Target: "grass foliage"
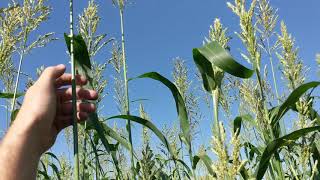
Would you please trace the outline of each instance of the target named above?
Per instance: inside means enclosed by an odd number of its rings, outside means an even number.
[[[70,160],[65,155],[57,156],[49,151],[42,156],[38,170],[38,179],[65,179],[73,176],[77,179],[140,179],[144,180],[163,179],[276,179],[320,179],[320,143],[319,139],[320,117],[316,108],[318,98],[313,92],[320,82],[307,82],[308,69],[299,55],[299,51],[294,39],[285,23],[279,20],[277,13],[268,0],[237,0],[227,3],[231,13],[239,19],[239,30],[234,37],[229,33],[229,29],[223,26],[222,20],[217,18],[209,28],[209,34],[203,41],[203,46],[192,50],[195,66],[196,74],[191,74],[184,60],[178,57],[174,59],[172,77],[173,81],[156,72],[149,72],[131,79],[127,75],[128,67],[125,46],[125,36],[124,19],[128,2],[124,0],[114,0],[113,4],[119,9],[121,39],[112,38],[104,34],[97,34],[100,25],[99,6],[94,0],[89,0],[88,5],[78,17],[78,35],[71,36],[65,35],[66,44],[75,66],[75,73],[84,75],[90,80],[86,87],[97,90],[100,96],[96,102],[98,111],[89,115],[89,121],[80,125],[73,135],[78,142],[72,142],[70,129],[64,130],[68,145],[76,144],[76,159]],[[48,20],[51,10],[47,0],[12,0],[8,6],[0,9],[0,78],[3,89],[0,98],[5,99],[7,126],[14,118],[21,103],[19,98],[25,94],[19,92],[20,76],[30,77],[22,73],[23,63],[26,55],[36,48],[43,47],[55,39],[52,31],[34,38],[33,31],[37,32],[42,23]],[[161,84],[171,92],[177,113],[177,121],[162,128],[156,126],[143,105],[144,99],[131,99],[129,92],[130,84],[143,79],[149,79]],[[198,146],[201,120],[206,118],[200,106],[203,100],[213,112],[211,141]],[[111,117],[104,117],[100,111],[104,109],[103,99],[109,95],[106,87],[111,86],[112,94],[119,114]],[[243,45],[240,56],[249,63],[251,67],[246,67],[233,57],[229,42],[232,38],[238,38]],[[109,48],[111,52],[104,61],[98,61],[96,55]],[[133,125],[142,127],[141,136],[133,136],[131,129]],[[139,112],[131,111],[130,106],[139,103]],[[282,75],[281,85],[278,84],[277,73]],[[223,120],[223,112],[228,119],[236,118],[228,122]],[[106,70],[112,75],[110,80],[105,77]],[[141,145],[133,144],[137,139],[141,139]],[[320,54],[315,58],[320,67]],[[234,106],[239,107],[236,112],[229,109]],[[27,88],[34,81],[29,78]],[[36,71],[41,74],[43,67]],[[287,88],[282,93],[279,88]],[[127,124],[119,123],[124,120]],[[289,129],[288,123],[293,124]]]

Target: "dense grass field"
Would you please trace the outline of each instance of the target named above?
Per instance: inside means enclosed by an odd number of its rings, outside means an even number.
[[[303,59],[300,54],[305,48],[300,49],[291,30],[279,14],[281,11],[268,0],[236,0],[225,3],[216,3],[226,15],[221,17],[213,11],[209,13],[213,21],[204,32],[194,32],[194,34],[205,34],[188,51],[190,59],[178,57],[162,62],[153,61],[162,55],[162,51],[182,50],[169,44],[175,41],[171,35],[168,42],[160,47],[154,45],[162,38],[167,39],[164,31],[170,31],[168,24],[160,24],[164,27],[162,35],[159,31],[149,32],[130,21],[130,10],[148,3],[122,0],[111,0],[107,3],[98,0],[54,2],[46,0],[7,0],[0,3],[0,37],[1,125],[0,138],[3,136],[19,111],[25,92],[41,74],[45,66],[61,63],[68,64],[69,72],[86,76],[89,82],[85,87],[99,92],[96,112],[91,114],[86,122],[68,128],[58,137],[57,144],[49,151],[43,155],[38,167],[37,179],[140,179],[144,180],[163,179],[297,179],[320,179],[320,136],[319,94],[319,77],[320,55],[310,49],[313,59]],[[160,17],[149,16],[149,22],[144,22],[145,26],[153,26]],[[180,19],[185,23],[196,26],[205,21]],[[132,33],[126,29],[127,22],[132,27],[141,29],[141,33]],[[178,40],[181,35],[185,38],[188,30],[182,30],[174,35]],[[33,63],[32,59],[41,56],[43,67]],[[170,69],[156,68],[148,68],[152,64],[163,66],[169,64]],[[141,43],[136,45],[130,44],[129,39],[141,39]],[[106,25],[112,25],[118,32],[111,33]],[[57,21],[65,23],[60,27],[55,27],[53,22]],[[58,62],[46,62],[55,55]],[[194,8],[190,13],[200,13],[201,9]],[[59,4],[59,9],[52,8],[52,3]],[[136,61],[133,57],[145,59],[145,61]],[[185,12],[178,7],[176,13]],[[147,39],[140,37],[151,34]],[[148,52],[157,53],[150,57]],[[182,47],[186,42],[179,41]],[[312,1],[308,6],[316,4]]]

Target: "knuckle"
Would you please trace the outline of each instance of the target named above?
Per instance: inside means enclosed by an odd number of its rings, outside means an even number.
[[[46,75],[50,75],[53,74],[54,70],[54,67],[47,67],[44,71],[45,76]]]

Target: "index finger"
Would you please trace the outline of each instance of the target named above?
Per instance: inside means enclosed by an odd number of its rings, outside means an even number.
[[[57,79],[56,80],[56,87],[58,88],[62,86],[71,85],[72,83],[72,75],[68,73],[66,73],[64,74]],[[87,83],[87,79],[83,76],[79,75],[76,75],[76,84],[79,85],[85,85]]]

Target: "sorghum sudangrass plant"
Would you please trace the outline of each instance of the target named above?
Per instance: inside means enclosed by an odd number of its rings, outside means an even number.
[[[39,35],[37,39],[31,39],[32,32],[38,30],[40,26],[43,22],[47,21],[49,15],[51,11],[50,7],[47,5],[45,0],[23,0],[20,6],[17,1],[12,1],[12,4],[9,4],[7,8],[2,9],[0,13],[0,43],[1,79],[5,86],[5,90],[14,94],[11,103],[7,103],[7,106],[11,105],[11,108],[7,107],[7,111],[14,112],[16,103],[17,93],[19,86],[19,81],[23,62],[26,55],[30,53],[33,49],[46,46],[50,42],[56,38],[53,38],[53,33],[47,33],[43,35]],[[14,58],[19,56],[18,67],[14,67]],[[7,128],[9,125],[9,118],[7,118]],[[14,71],[18,75],[12,74]],[[13,78],[16,77],[15,84]]]
[[[172,76],[172,81],[155,72],[146,73],[130,80],[127,74],[124,23],[125,0],[114,0],[120,11],[121,37],[121,45],[114,40],[109,61],[96,61],[98,54],[113,40],[105,34],[97,34],[101,19],[98,14],[98,5],[94,0],[90,0],[87,7],[78,17],[78,30],[80,34],[65,38],[73,60],[77,65],[72,67],[73,71],[86,76],[90,82],[84,88],[92,88],[98,91],[100,96],[97,102],[98,111],[89,115],[88,121],[79,127],[79,135],[75,129],[75,138],[79,137],[79,165],[73,164],[62,156],[59,161],[54,154],[48,153],[43,156],[39,165],[38,178],[49,179],[62,179],[73,176],[82,179],[263,179],[318,179],[320,167],[319,161],[320,153],[319,141],[320,117],[316,109],[318,98],[314,93],[320,82],[307,82],[305,75],[308,71],[298,53],[294,39],[283,22],[278,24],[277,10],[273,8],[268,0],[237,0],[227,5],[239,20],[240,29],[236,35],[244,46],[244,52],[240,50],[240,57],[248,61],[252,68],[246,68],[230,55],[238,52],[236,47],[231,47],[231,37],[230,30],[222,25],[220,19],[216,18],[209,29],[209,34],[202,47],[193,49],[193,56],[201,81],[200,86],[190,75],[191,70],[187,67],[188,62],[179,58],[175,58]],[[155,124],[159,117],[150,117],[141,103],[138,111],[129,108],[130,102],[128,81],[134,82],[146,78],[159,82],[171,93],[175,103],[178,117],[171,125],[166,125],[161,130]],[[5,76],[6,72],[16,73],[13,54],[23,52],[20,48],[16,49],[12,45],[23,48],[25,31],[19,25],[23,8],[14,4],[8,8],[0,9],[0,25],[7,28],[7,32],[0,28],[0,55],[2,79],[7,92],[14,91],[13,78]],[[109,64],[113,70],[113,97],[118,109],[118,116],[103,117],[101,111],[109,108],[105,107],[102,100],[106,94],[107,81],[104,74]],[[211,142],[197,146],[199,125],[206,114],[213,114]],[[199,104],[201,99],[195,90],[202,85],[206,95],[212,98],[210,113],[203,114]],[[131,122],[142,126],[141,147],[132,144]],[[44,45],[49,41],[51,34],[38,41],[34,47]],[[0,98],[14,98],[13,94],[1,93]],[[126,127],[119,127],[118,120],[127,122]],[[224,113],[228,119],[235,118],[231,121],[224,121]],[[116,119],[112,128],[108,122]],[[155,145],[154,134],[160,141]],[[31,3],[45,1],[24,0]],[[277,73],[282,75],[281,85]],[[289,89],[282,92],[283,87]],[[291,124],[286,127],[282,124]],[[319,56],[317,60],[320,65]],[[75,139],[74,144],[77,150]]]
[[[121,40],[121,52],[122,58],[121,56],[122,63],[123,79],[124,83],[125,107],[125,115],[130,115],[130,106],[129,89],[128,84],[127,65],[126,53],[125,44],[125,37],[124,18],[124,12],[127,2],[127,0],[113,0],[114,5],[118,6],[120,15],[120,20]],[[131,149],[130,154],[131,168],[132,178],[135,179],[134,154],[134,150],[132,144],[132,136],[131,125],[131,121],[129,118],[127,121],[126,130],[127,128],[129,142],[131,147],[129,148]]]
[[[69,11],[70,15],[70,36],[69,34],[70,40],[70,60],[71,64],[72,84],[72,109],[73,129],[73,137],[74,163],[74,170],[73,177],[75,180],[79,180],[80,179],[79,160],[79,152],[78,145],[79,147],[78,138],[78,129],[77,110],[77,105],[76,86],[76,82],[75,77],[76,77],[75,56],[74,48],[75,44],[74,39],[74,24],[73,5],[73,0],[69,0],[70,7]]]

